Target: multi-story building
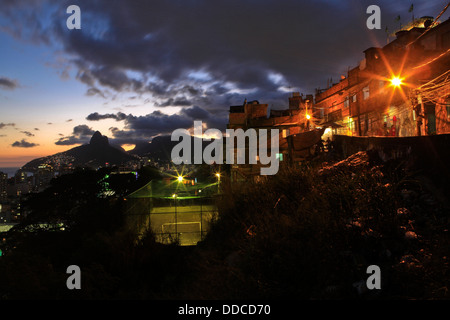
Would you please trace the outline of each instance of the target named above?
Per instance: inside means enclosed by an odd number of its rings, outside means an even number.
[[[33,190],[36,191],[41,191],[48,187],[50,183],[50,182],[55,176],[55,174],[52,166],[48,164],[43,164],[38,166],[37,170],[34,172],[33,177]]]
[[[3,203],[7,201],[7,186],[8,176],[7,174],[0,171],[0,203]]]
[[[334,132],[338,134],[362,136],[407,136],[450,133],[450,76],[449,72],[450,60],[450,20],[440,23],[435,23],[431,20],[427,20],[421,25],[396,32],[396,39],[383,47],[371,47],[364,51],[365,57],[358,66],[349,70],[347,75],[338,83],[324,90],[317,90],[315,97],[315,106],[323,115],[323,125],[335,125]]]
[[[289,108],[282,110],[269,110],[267,104],[261,104],[257,101],[253,101],[249,102],[245,101],[243,105],[235,106],[230,106],[228,129],[241,129],[245,131],[248,129],[255,129],[259,137],[259,130],[264,129],[278,129],[279,148],[276,157],[280,164],[287,161],[295,161],[310,154],[310,148],[320,140],[323,130],[316,130],[314,124],[316,117],[313,99],[313,95],[308,95],[304,96],[294,92],[289,99]],[[257,164],[250,164],[248,144],[243,148],[234,147],[234,163],[231,167],[231,177],[233,181],[245,180],[250,177],[259,176],[261,167],[258,155],[256,160]],[[237,164],[237,159],[240,153],[244,153],[246,160],[245,164]],[[271,143],[270,138],[267,144],[268,150],[270,150]]]

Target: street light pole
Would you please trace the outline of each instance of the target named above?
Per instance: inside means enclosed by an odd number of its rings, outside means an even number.
[[[308,113],[308,106],[309,100],[306,100],[305,103],[305,110],[306,126],[305,131],[309,131],[310,124],[310,120],[311,116]]]
[[[219,194],[220,192],[220,182],[221,174],[219,173],[217,173],[215,174],[218,180],[218,187],[217,190]]]
[[[178,230],[177,225],[178,227],[177,220],[177,194],[173,194],[173,196],[172,196],[174,200],[175,212],[175,231],[177,242],[178,240],[178,233],[177,228]]]

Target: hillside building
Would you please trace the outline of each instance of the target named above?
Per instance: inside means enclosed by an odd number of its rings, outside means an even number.
[[[449,72],[450,60],[450,20],[435,25],[432,20],[422,19],[422,23],[405,30],[396,32],[396,39],[383,47],[371,47],[364,51],[365,56],[358,66],[349,70],[347,76],[342,77],[341,81],[324,90],[317,89],[315,96],[315,106],[323,118],[322,125],[337,124],[333,133],[356,136],[411,136],[450,133],[450,76]]]
[[[278,129],[279,149],[276,157],[279,161],[280,165],[288,161],[292,162],[307,157],[310,153],[310,148],[319,141],[324,130],[320,131],[315,130],[315,119],[317,118],[314,106],[313,94],[304,96],[299,93],[295,92],[289,98],[289,105],[288,109],[278,110],[269,110],[268,104],[262,104],[255,100],[250,102],[244,101],[243,105],[233,106],[230,107],[228,129],[241,129],[245,131],[248,129],[255,129],[259,137],[259,130],[264,129]],[[246,142],[245,148],[241,149],[237,147],[234,150],[234,164],[231,165],[231,177],[232,181],[246,180],[250,177],[259,177],[261,165],[257,155],[256,164],[250,164],[248,158],[249,152],[248,150],[249,146]],[[244,153],[246,158],[245,164],[237,164],[237,158],[239,153]],[[268,133],[269,140],[266,145],[269,151],[271,145],[270,134]]]

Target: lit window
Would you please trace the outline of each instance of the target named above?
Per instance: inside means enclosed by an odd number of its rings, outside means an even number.
[[[349,97],[347,96],[344,101],[344,108],[348,108],[349,106]]]
[[[363,99],[366,100],[369,98],[369,87],[367,86],[368,87],[364,87],[363,90]]]
[[[356,94],[352,96],[352,102],[356,102],[357,100]]]

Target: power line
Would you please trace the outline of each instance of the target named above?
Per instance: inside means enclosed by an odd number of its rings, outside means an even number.
[[[434,79],[422,85],[415,90],[418,95],[419,93],[423,102],[430,102],[441,105],[445,105],[448,103],[442,103],[438,100],[447,97],[450,93],[450,69]]]
[[[413,67],[412,69],[416,69],[427,65],[441,58],[445,55],[449,53],[450,53],[450,47],[449,49],[438,56],[429,61],[418,66]]]
[[[450,70],[447,70],[447,71],[433,79],[422,85],[416,88],[416,90],[422,90],[422,88],[427,86],[428,85],[435,83],[438,79],[442,78],[446,75],[450,73]],[[447,77],[446,79],[441,82],[443,82],[447,80],[449,78]]]

